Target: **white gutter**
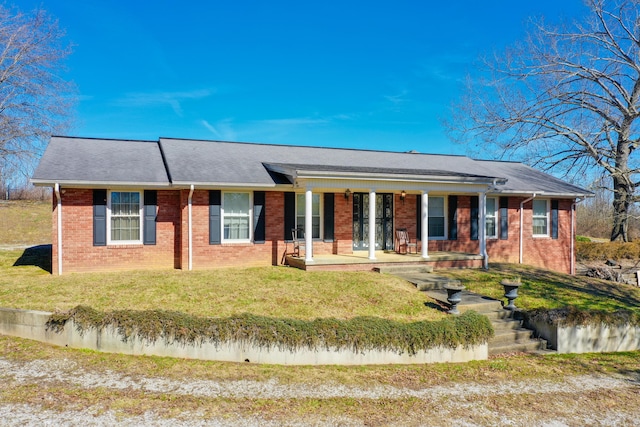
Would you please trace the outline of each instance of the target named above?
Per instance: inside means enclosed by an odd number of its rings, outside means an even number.
[[[55,183],[54,188],[55,193],[57,201],[57,249],[58,271],[58,275],[62,275],[62,205],[61,198],[60,187],[59,183]]]
[[[188,270],[191,271],[192,269],[193,256],[192,254],[193,250],[192,243],[193,239],[192,226],[192,198],[194,190],[194,184],[190,185],[190,189],[188,197]]]
[[[523,262],[523,214],[524,204],[532,200],[536,197],[536,193],[533,193],[531,197],[525,200],[520,203],[520,227],[519,250],[519,263],[522,264]]]
[[[578,198],[571,204],[571,231],[570,254],[570,274],[575,276],[575,228],[574,230],[575,222],[575,213],[576,205],[584,200],[584,198]]]

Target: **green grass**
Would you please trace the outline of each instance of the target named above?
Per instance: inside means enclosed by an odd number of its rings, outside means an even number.
[[[50,201],[41,201],[19,200],[17,201],[0,201],[0,245],[33,245],[51,243],[52,223],[52,209]]]
[[[269,267],[186,272],[178,270],[67,274],[62,276],[52,276],[43,269],[32,265],[14,266],[24,251],[0,251],[0,306],[50,311],[70,309],[78,305],[86,305],[98,310],[172,310],[198,316],[210,316],[225,317],[247,312],[256,315],[310,320],[320,317],[348,319],[360,316],[372,316],[398,321],[436,320],[445,316],[441,311],[426,308],[427,297],[410,284],[392,276],[366,272],[308,272],[286,267]]]
[[[461,280],[468,290],[495,298],[504,300],[504,290],[500,283],[502,279],[508,279],[517,276],[521,278],[522,284],[519,289],[519,295],[515,302],[518,307],[527,310],[542,308],[551,309],[571,306],[581,310],[592,310],[613,311],[623,309],[640,312],[640,288],[629,285],[580,276],[574,276],[522,265],[506,264],[491,264],[489,271],[479,270],[451,270],[438,273]]]

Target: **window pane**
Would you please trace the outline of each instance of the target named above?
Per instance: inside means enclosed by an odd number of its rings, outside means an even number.
[[[428,207],[429,217],[436,217],[440,216],[444,217],[444,197],[429,197],[428,202]]]
[[[486,201],[486,210],[487,216],[494,216],[495,214],[496,209],[495,206],[496,199],[492,198],[487,198]]]
[[[428,224],[429,232],[429,237],[444,237],[444,218],[431,218],[430,216]]]
[[[533,221],[533,234],[536,235],[547,235],[547,219],[545,218],[534,218]]]
[[[487,217],[486,222],[486,236],[489,237],[495,237],[496,235],[496,223],[495,218],[491,218]]]
[[[223,193],[223,239],[234,240],[246,240],[250,239],[250,230],[249,228],[251,208],[250,203],[250,193]]]
[[[225,214],[244,214],[248,215],[250,207],[250,200],[249,193],[224,193],[224,208]]]
[[[545,200],[533,200],[533,215],[536,216],[545,216],[546,218],[547,212],[547,201]]]
[[[320,194],[312,194],[312,238],[316,239],[320,238]],[[306,199],[305,194],[296,194],[296,227],[299,228],[305,229],[305,204]]]
[[[140,217],[140,192],[111,192],[110,219],[110,223],[111,231],[110,236],[112,241],[136,241],[140,240],[140,226],[141,222]]]

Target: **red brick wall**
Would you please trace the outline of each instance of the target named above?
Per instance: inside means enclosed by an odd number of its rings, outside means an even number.
[[[571,210],[572,200],[560,200],[559,205],[558,225],[559,235],[557,240],[550,237],[533,238],[532,215],[532,202],[526,203],[524,207],[523,250],[523,263],[563,272],[569,273],[571,265],[570,253],[571,237]],[[520,204],[525,198],[511,197],[508,204],[508,222],[509,226],[508,239],[487,239],[487,251],[490,261],[515,263],[519,262],[520,228]],[[457,227],[457,240],[429,240],[429,251],[453,251],[479,254],[480,249],[479,240],[471,240],[471,196],[458,196]],[[406,227],[411,238],[418,238],[420,248],[420,236],[417,236],[416,217],[416,202],[419,195],[407,195],[404,204],[400,199],[400,195],[395,195],[395,228]]]
[[[175,264],[176,238],[179,242],[179,218],[177,209],[178,191],[158,191],[157,245],[121,245],[93,246],[93,189],[64,189],[62,195],[62,238],[63,272],[156,268],[173,268]],[[57,227],[57,208],[54,194],[53,225],[53,273],[58,274]]]
[[[93,246],[93,220],[92,189],[66,189],[62,195],[63,209],[63,272],[77,271],[149,268],[188,268],[188,190],[158,190],[157,245],[125,245]],[[265,210],[266,216],[266,241],[262,245],[253,243],[209,245],[209,191],[195,190],[193,196],[193,269],[221,267],[278,265],[285,252],[292,250],[292,245],[284,242],[284,192],[266,192]],[[533,238],[531,201],[524,206],[523,251],[523,263],[565,272],[570,271],[571,200],[561,200],[559,206],[559,239]],[[334,222],[334,242],[314,241],[314,255],[337,253],[352,254],[352,199],[345,199],[343,193],[335,193]],[[487,249],[491,262],[518,262],[519,256],[520,203],[524,198],[509,198],[509,234],[507,240],[487,239]],[[458,196],[458,240],[429,240],[429,251],[452,251],[479,253],[479,241],[470,239],[470,196]],[[394,226],[407,228],[411,237],[417,239],[416,202],[419,195],[407,195],[404,204],[396,194],[395,199]],[[54,193],[52,212],[53,272],[57,274],[57,207]]]

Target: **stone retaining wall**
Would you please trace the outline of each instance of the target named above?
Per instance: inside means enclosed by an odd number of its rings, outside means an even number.
[[[581,326],[560,326],[542,322],[530,322],[526,326],[536,330],[537,335],[547,340],[549,346],[559,353],[578,353],[601,352],[631,351],[640,350],[640,327],[628,325],[618,325],[614,326],[603,324]]]
[[[415,364],[445,362],[467,362],[473,360],[486,360],[488,356],[488,344],[484,344],[466,348],[460,346],[454,349],[440,347],[418,352],[414,355],[402,354],[390,351],[365,351],[357,353],[342,349],[323,349],[317,350],[301,349],[294,351],[276,348],[260,348],[247,343],[231,342],[216,345],[211,343],[193,344],[168,343],[163,340],[153,342],[137,338],[124,341],[114,328],[109,327],[101,330],[92,329],[80,334],[72,321],[68,322],[62,332],[46,331],[46,323],[51,313],[39,311],[0,308],[0,334],[25,338],[60,346],[89,349],[105,352],[138,355],[149,355],[219,361],[260,363],[290,365],[353,365],[376,364]]]

